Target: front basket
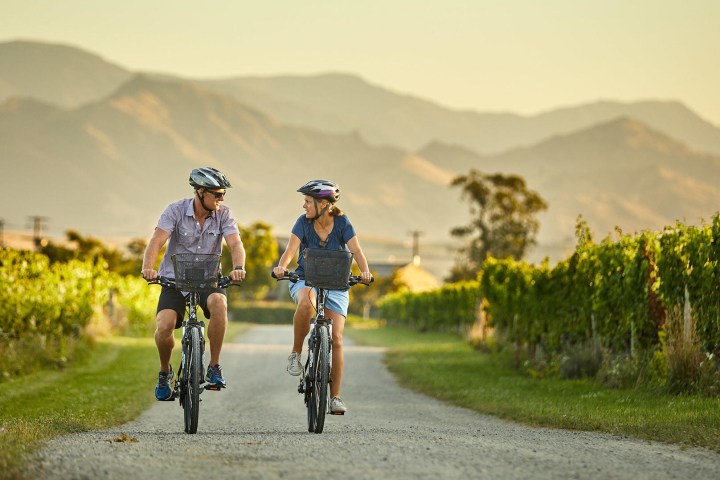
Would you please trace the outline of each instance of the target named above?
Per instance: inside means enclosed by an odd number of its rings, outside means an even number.
[[[217,254],[174,254],[172,258],[175,274],[176,289],[189,292],[204,292],[217,288],[218,284],[218,276],[221,256]]]
[[[348,280],[350,275],[353,256],[351,252],[340,250],[333,250],[306,248],[303,253],[304,257],[304,265],[305,281],[306,285],[321,288],[333,290],[343,290],[348,288]]]

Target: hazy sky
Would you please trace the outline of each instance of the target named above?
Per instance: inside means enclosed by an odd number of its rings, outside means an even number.
[[[116,0],[0,0],[0,40],[32,39],[69,44],[87,49],[130,70],[156,71],[201,78],[243,75],[314,74],[332,71],[354,73],[375,84],[400,92],[416,95],[452,108],[532,114],[560,106],[569,106],[603,99],[626,101],[649,99],[677,99],[720,127],[720,0],[264,0]]]

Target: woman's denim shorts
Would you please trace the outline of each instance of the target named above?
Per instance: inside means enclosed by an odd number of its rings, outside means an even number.
[[[329,310],[340,314],[347,318],[347,311],[349,303],[349,292],[340,290],[326,290],[326,295],[325,308]],[[305,281],[301,279],[294,283],[290,282],[289,285],[289,290],[292,297],[296,304],[298,303],[297,296],[302,289],[306,287]]]

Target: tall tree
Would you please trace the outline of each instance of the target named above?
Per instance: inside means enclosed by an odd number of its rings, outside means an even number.
[[[472,168],[468,174],[455,177],[450,186],[461,188],[461,198],[470,200],[471,224],[450,230],[453,236],[463,240],[469,239],[468,243],[458,251],[458,259],[451,272],[449,280],[454,281],[475,278],[483,263],[488,257],[521,259],[530,246],[536,244],[536,237],[540,224],[536,217],[538,213],[547,209],[547,205],[540,195],[528,188],[524,179],[516,175],[486,174]]]
[[[273,286],[274,288],[276,282],[270,275],[273,263],[276,259],[278,247],[270,225],[259,221],[247,227],[240,226],[240,233],[246,252],[246,264],[247,276],[241,288],[232,288],[228,290],[228,295],[235,296],[246,299],[262,299]],[[233,268],[229,250],[223,247],[223,271],[226,272]]]

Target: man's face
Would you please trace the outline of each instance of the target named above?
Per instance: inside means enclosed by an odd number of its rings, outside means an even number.
[[[224,199],[224,196],[227,190],[221,189],[205,189],[204,203],[207,207],[215,210],[219,210],[221,204]]]

